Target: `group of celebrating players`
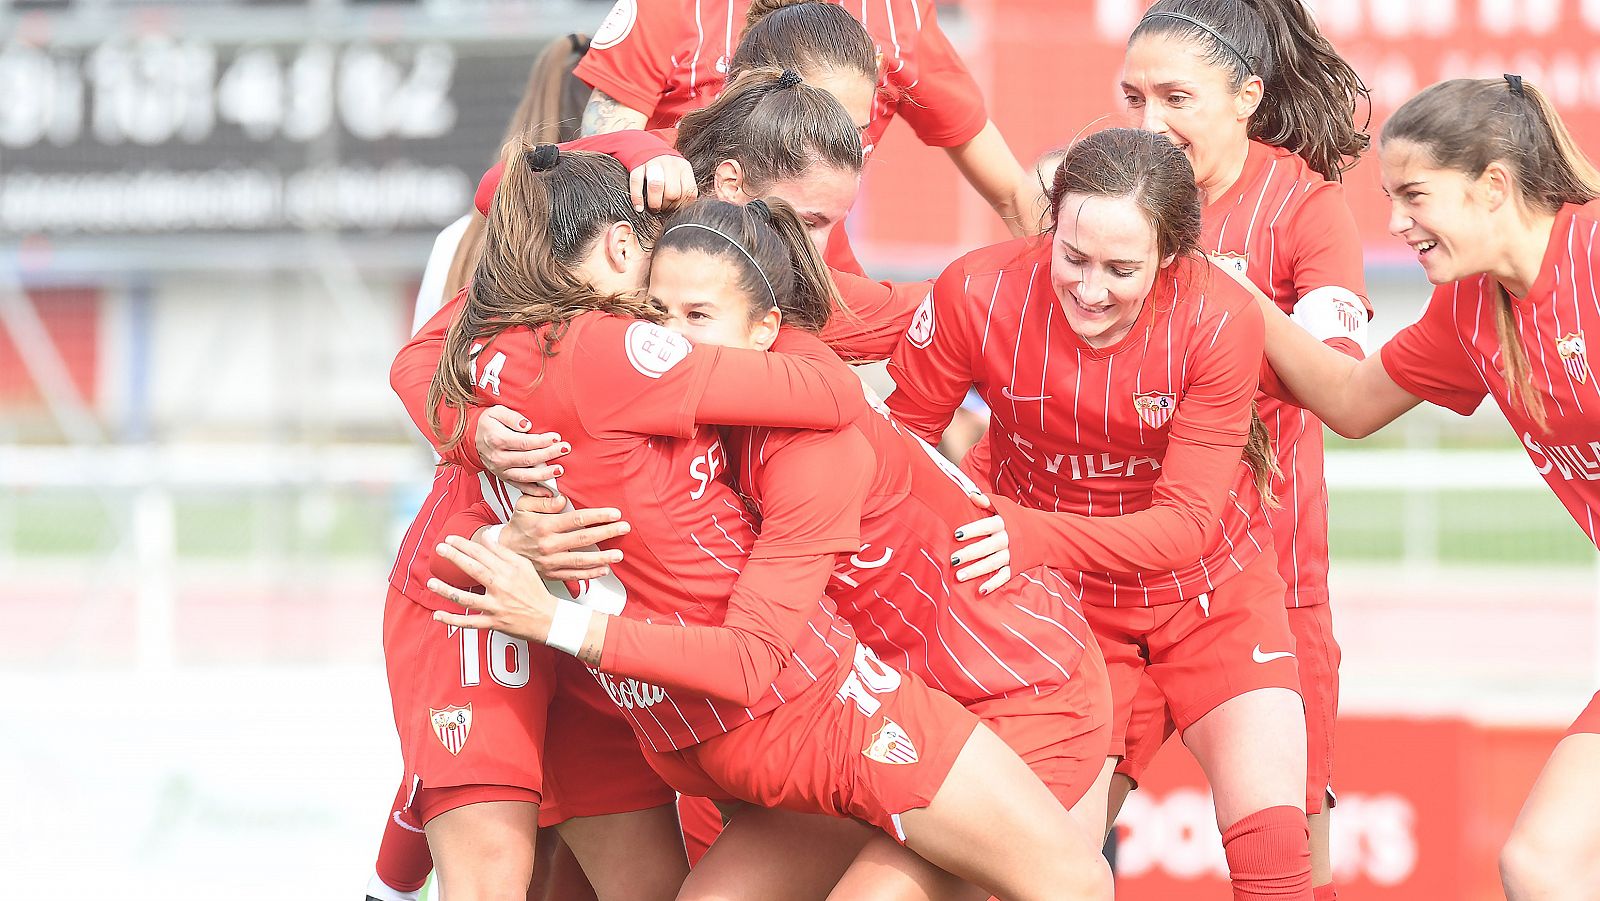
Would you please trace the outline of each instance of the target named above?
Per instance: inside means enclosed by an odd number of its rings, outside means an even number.
[[[1600,252],[1600,179],[1539,89],[1517,77],[1442,82],[1407,100],[1385,124],[1378,148],[1393,233],[1413,248],[1436,291],[1422,318],[1370,356],[1360,240],[1339,181],[1369,143],[1354,119],[1367,91],[1298,0],[1157,0],[1130,34],[1120,80],[1131,122],[1075,139],[1038,183],[1008,150],[926,0],[620,0],[591,39],[576,35],[545,50],[472,213],[441,235],[392,385],[442,461],[390,574],[383,642],[405,769],[368,893],[381,901],[412,900],[432,870],[446,899],[1107,899],[1114,889],[1100,846],[1127,793],[1174,731],[1198,760],[1211,787],[1235,899],[1336,897],[1327,853],[1339,658],[1330,615],[1322,424],[1359,438],[1425,400],[1468,414],[1492,394],[1555,493],[1594,541],[1596,496],[1581,470],[1554,462],[1600,439],[1600,394],[1590,380],[1581,316],[1600,316],[1592,264]],[[861,271],[842,227],[873,146],[896,115],[954,162],[1017,237],[964,255],[931,283],[876,282]],[[1508,897],[1600,898],[1600,694],[1552,754],[1500,858]],[[972,390],[989,408],[988,432],[956,468],[931,449]],[[887,359],[896,390],[879,401],[845,363]]]

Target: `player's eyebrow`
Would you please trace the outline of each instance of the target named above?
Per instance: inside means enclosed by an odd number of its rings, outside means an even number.
[[[1114,259],[1107,261],[1109,264],[1121,268],[1137,268],[1143,265],[1143,260]],[[1088,255],[1067,241],[1063,241],[1064,246],[1073,254],[1082,257],[1087,257]]]

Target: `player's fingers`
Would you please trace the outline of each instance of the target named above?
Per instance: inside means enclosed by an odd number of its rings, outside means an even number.
[[[492,574],[489,568],[482,561],[482,552],[489,550],[476,542],[464,540],[458,536],[448,536],[445,541],[437,546],[436,552],[446,561],[456,566],[468,577],[481,584],[485,584]]]
[[[639,212],[644,212],[646,208],[646,202],[645,192],[647,167],[641,167],[633,170],[629,173],[629,187],[634,209]]]
[[[993,534],[1005,528],[1003,517],[997,515],[965,524],[955,530],[955,537],[959,540],[969,540],[974,538]]]
[[[450,585],[436,578],[430,578],[426,585],[429,590],[443,598],[464,607],[482,608],[484,598],[480,595],[462,590]]]
[[[445,624],[464,628],[493,629],[495,625],[491,617],[483,614],[469,614],[465,615],[452,613],[445,611],[434,611],[432,620]]]
[[[662,209],[667,199],[667,174],[662,164],[658,161],[651,161],[646,165],[647,179],[647,195],[650,208],[657,210]]]
[[[515,486],[524,493],[536,493],[542,482],[561,477],[564,473],[564,467],[559,464],[534,464],[523,466],[515,466],[505,469],[501,475],[502,480]]]
[[[596,568],[564,568],[542,571],[543,576],[554,581],[572,581],[579,582],[599,579],[611,573],[611,569],[608,565]]]
[[[622,520],[622,514],[620,510],[615,508],[583,508],[572,511],[573,521],[577,528],[591,528],[597,526],[612,524],[626,524]]]
[[[992,577],[981,585],[979,589],[980,595],[987,595],[1003,585],[1010,580],[1012,574],[1009,566],[1004,566]]]
[[[997,551],[987,554],[974,560],[969,564],[957,570],[957,579],[961,582],[967,582],[987,575],[1010,563],[1009,548],[1003,548]]]
[[[562,495],[550,493],[545,489],[538,492],[526,492],[515,501],[514,511],[540,516],[552,516],[560,514],[565,508],[566,500]]]
[[[612,563],[620,562],[623,552],[614,550],[600,551],[584,551],[580,550],[549,555],[540,561],[540,570],[550,578],[557,578],[556,572],[607,570]]]
[[[952,554],[951,561],[952,565],[959,566],[974,562],[981,558],[1005,549],[1010,545],[1007,534],[1003,529],[997,533],[976,538],[961,547]]]
[[[985,510],[994,510],[994,505],[990,498],[985,494],[981,492],[969,492],[967,496],[974,505]]]
[[[532,428],[531,422],[514,410],[502,405],[495,405],[484,410],[481,419],[486,418],[496,421],[510,429],[521,432],[529,432]]]

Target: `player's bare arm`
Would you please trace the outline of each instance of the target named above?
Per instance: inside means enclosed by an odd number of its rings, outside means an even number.
[[[1038,187],[1031,182],[994,123],[990,120],[980,132],[966,143],[947,149],[947,153],[966,179],[1000,216],[1013,237],[1040,232],[1043,206]]]
[[[580,130],[582,135],[587,136],[625,130],[635,130],[643,128],[647,120],[646,114],[637,111],[611,97],[601,90],[595,89],[592,93],[582,115]]]

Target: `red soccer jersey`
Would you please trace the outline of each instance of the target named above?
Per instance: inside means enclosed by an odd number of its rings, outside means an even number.
[[[648,117],[647,128],[673,126],[684,114],[710,104],[720,93],[749,8],[749,0],[619,0],[594,35],[590,49],[575,71],[584,82]],[[988,119],[981,91],[937,24],[934,3],[925,0],[848,0],[840,3],[861,21],[874,39],[881,56],[879,93],[863,142],[868,156],[896,115],[903,117],[927,146],[956,147],[977,135]]]
[[[1203,249],[1223,258],[1223,264],[1240,267],[1264,293],[1330,345],[1361,359],[1370,306],[1366,298],[1360,238],[1339,184],[1327,181],[1297,156],[1283,149],[1252,141],[1244,169],[1235,185],[1204,210]],[[1279,391],[1257,395],[1258,413],[1273,439],[1281,474],[1271,485],[1281,507],[1270,515],[1280,574],[1286,582],[1285,604],[1295,608],[1328,602],[1328,509],[1321,421],[1309,412],[1274,395]],[[1264,383],[1276,379],[1269,367],[1263,374]]]
[[[737,634],[758,651],[779,647],[784,664],[773,682],[747,705],[602,674],[601,680],[632,721],[643,742],[656,750],[684,747],[760,715],[837,668],[841,647],[848,655],[853,637],[821,594],[805,597],[744,597],[736,609],[730,602],[753,540],[753,528],[737,495],[717,478],[724,459],[717,433],[695,422],[749,424],[778,417],[799,428],[840,424],[863,410],[855,377],[833,361],[840,374],[797,357],[691,346],[679,336],[660,327],[595,312],[570,320],[552,357],[546,358],[533,331],[518,328],[502,334],[477,355],[474,370],[479,402],[540,411],[541,421],[560,432],[573,447],[560,487],[579,507],[614,506],[629,510],[634,529],[614,544],[627,558],[614,569],[627,596],[607,635],[606,658],[649,644],[654,632]],[[509,499],[499,482],[446,463],[402,546],[390,583],[415,601],[439,608],[451,606],[425,589],[432,549],[452,515],[485,500],[503,507]],[[687,658],[645,661],[668,675],[674,668],[700,675],[713,661]],[[407,348],[427,347],[429,329],[441,328],[460,307],[451,303]],[[411,410],[427,402],[414,396],[403,398]],[[628,620],[674,624],[653,629]],[[786,401],[775,411],[772,396]]]
[[[1012,534],[1013,542],[1044,542],[1036,557],[1076,575],[1084,602],[1104,606],[1155,605],[1190,598],[1214,588],[1270,546],[1271,537],[1250,470],[1241,459],[1263,351],[1263,321],[1247,292],[1207,262],[1185,257],[1162,271],[1127,337],[1108,348],[1090,348],[1071,330],[1050,282],[1049,238],[1022,238],[976,251],[946,268],[889,366],[898,390],[887,401],[899,419],[929,441],[936,440],[971,385],[991,407],[990,450],[996,490],[1024,506],[1058,515],[1010,511],[1031,526]]]
[[[1588,360],[1585,329],[1600,322],[1600,288],[1595,271],[1600,239],[1600,200],[1581,206],[1567,204],[1558,213],[1538,276],[1525,298],[1511,298],[1518,336],[1529,363],[1530,382],[1542,399],[1547,425],[1542,429],[1510,394],[1501,369],[1495,323],[1498,288],[1491,276],[1481,275],[1437,287],[1421,319],[1401,331],[1379,351],[1385,369],[1399,386],[1416,396],[1465,415],[1475,410],[1487,394],[1494,397],[1542,476],[1592,542],[1600,542],[1600,390]]]
[[[762,428],[732,430],[728,444],[740,488],[760,511],[762,541],[817,531],[816,520],[839,514],[859,517],[858,544],[838,557],[828,592],[859,638],[884,660],[918,675],[964,704],[1021,691],[1046,692],[1072,678],[1090,634],[1072,587],[1049,567],[1019,565],[1015,579],[988,597],[979,597],[977,582],[958,583],[949,558],[962,545],[953,538],[955,529],[984,515],[967,496],[979,489],[882,408],[858,418],[853,429],[834,433]],[[856,497],[846,496],[850,485],[862,486]]]

